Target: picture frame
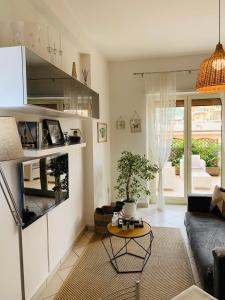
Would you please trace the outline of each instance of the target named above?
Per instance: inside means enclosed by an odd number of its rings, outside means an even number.
[[[141,119],[132,119],[130,122],[131,133],[137,133],[142,131],[141,124]]]
[[[121,119],[123,118],[121,116],[116,122],[116,129],[121,130],[125,129],[125,120]]]
[[[107,123],[102,123],[98,122],[97,125],[97,139],[98,143],[107,142]]]
[[[60,123],[58,120],[46,119],[44,120],[43,121],[43,129],[44,129],[48,131],[48,141],[49,145],[64,145],[65,143],[65,141],[63,133],[61,128]]]
[[[19,121],[17,124],[18,128],[18,132],[21,140],[22,147],[26,149],[32,148],[36,149],[39,148],[39,122],[27,121]]]

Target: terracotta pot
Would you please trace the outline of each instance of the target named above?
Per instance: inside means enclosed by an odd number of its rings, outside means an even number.
[[[122,209],[124,217],[130,218],[135,217],[136,211],[136,203],[134,202],[125,202],[124,206],[123,207],[123,211]]]
[[[175,166],[175,173],[176,175],[180,175],[180,166]]]
[[[209,175],[214,176],[219,176],[220,174],[220,167],[216,166],[218,167],[206,167],[206,170]]]

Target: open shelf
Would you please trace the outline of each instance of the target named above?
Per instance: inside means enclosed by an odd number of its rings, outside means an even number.
[[[86,143],[79,143],[81,144],[76,144],[57,146],[53,146],[48,148],[38,149],[24,149],[24,156],[27,157],[38,157],[53,154],[61,152],[65,152],[75,149],[73,150],[86,147]]]

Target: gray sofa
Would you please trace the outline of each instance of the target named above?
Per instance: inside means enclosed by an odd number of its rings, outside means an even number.
[[[210,210],[211,196],[205,195],[192,195],[188,195],[188,210],[185,216],[185,225],[190,244],[196,263],[199,272],[200,280],[205,290],[219,299],[225,299],[225,218],[222,217],[220,212],[217,206],[211,213]]]

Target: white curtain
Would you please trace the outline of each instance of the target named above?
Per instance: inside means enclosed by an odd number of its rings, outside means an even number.
[[[175,115],[176,101],[176,73],[170,72],[172,73],[159,73],[144,75],[146,96],[147,100],[148,122],[148,143],[149,155],[152,161],[158,164],[159,170],[158,191],[157,202],[157,206],[158,210],[163,211],[165,202],[164,200],[163,185],[163,180],[162,171],[164,166],[168,159],[170,153],[173,135],[174,119]]]

